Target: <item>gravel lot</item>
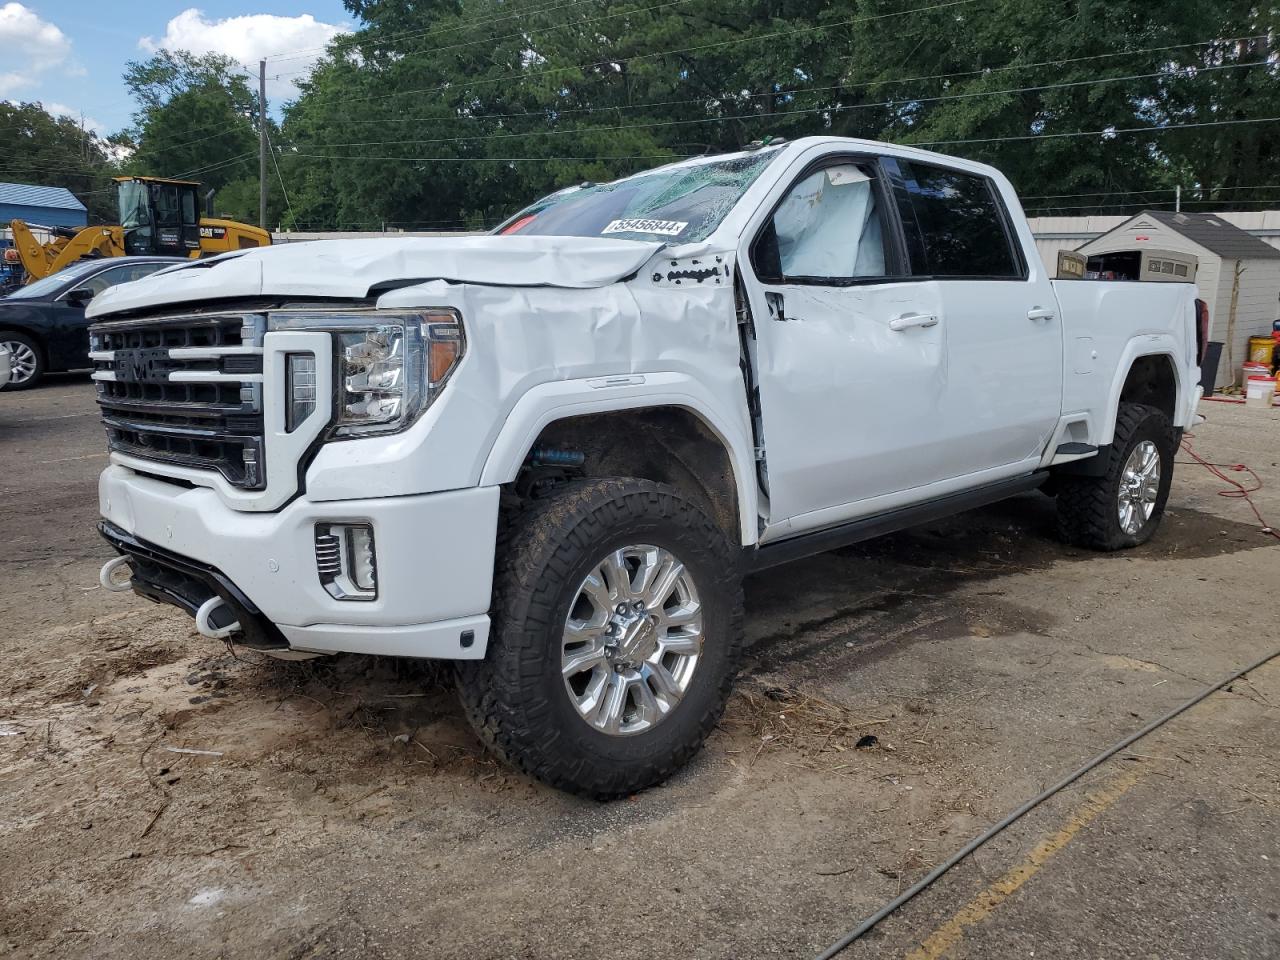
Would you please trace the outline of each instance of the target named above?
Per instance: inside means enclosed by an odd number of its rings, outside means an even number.
[[[1280,646],[1280,556],[1243,501],[1217,496],[1224,484],[1197,465],[1179,465],[1164,528],[1146,548],[1106,557],[1068,549],[1052,540],[1052,501],[1039,494],[773,571],[748,582],[749,659],[728,715],[697,762],[669,784],[610,806],[572,799],[517,777],[482,754],[456,708],[445,668],[351,656],[290,665],[200,639],[182,614],[97,588],[97,568],[111,554],[92,528],[104,445],[87,379],[71,375],[30,392],[0,394],[0,520],[6,533],[0,611],[0,954],[18,957],[190,958],[359,956],[363,958],[810,957],[1003,814],[1099,750],[1222,676]],[[847,957],[1280,957],[1280,659],[1165,727],[1032,813],[848,951]],[[1248,463],[1265,483],[1255,502],[1280,524],[1280,414],[1206,401],[1192,443],[1207,460]]]

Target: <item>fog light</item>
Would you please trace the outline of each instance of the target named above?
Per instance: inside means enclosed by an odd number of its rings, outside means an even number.
[[[286,432],[292,432],[315,411],[317,398],[316,389],[316,360],[313,354],[287,354],[286,391],[288,399],[286,414]]]
[[[317,568],[321,583],[329,594],[338,600],[374,600],[377,596],[376,553],[372,526],[367,523],[318,523],[315,528],[315,545]]]

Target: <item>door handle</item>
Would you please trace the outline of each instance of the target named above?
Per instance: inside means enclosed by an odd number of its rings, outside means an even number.
[[[907,314],[894,318],[889,323],[890,330],[899,332],[916,327],[926,328],[938,325],[939,319],[936,315],[920,314]]]
[[[1056,316],[1056,310],[1045,308],[1035,307],[1027,312],[1027,318],[1034,321],[1051,320]]]

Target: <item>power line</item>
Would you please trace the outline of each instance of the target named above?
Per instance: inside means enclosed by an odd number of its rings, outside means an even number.
[[[1209,205],[1207,204],[1220,205],[1228,203],[1233,205],[1250,204],[1265,204],[1280,205],[1280,198],[1273,197],[1271,198],[1251,198],[1231,200],[1199,199],[1182,199],[1182,206],[1195,205]]]
[[[100,172],[87,169],[88,165],[76,166],[66,166],[46,163],[37,157],[29,159],[18,157],[6,158],[9,162],[0,164],[3,169],[31,169],[62,173],[73,176],[79,176],[92,177],[109,175],[110,171],[104,169]]]
[[[425,162],[477,162],[500,163],[531,162],[544,163],[563,162],[595,162],[629,160],[664,160],[672,162],[691,158],[698,155],[683,155],[661,154],[617,156],[593,156],[513,157],[420,157],[316,154],[297,152],[287,152],[282,156],[315,159],[374,161]]]
[[[1046,206],[1042,205],[1033,205],[1025,208],[1029,216],[1033,214],[1040,214],[1045,211],[1073,211],[1090,210],[1097,211],[1101,208],[1112,208],[1117,207],[1130,208],[1135,207],[1145,209],[1155,206],[1169,206],[1174,202],[1170,199],[1166,201],[1105,202],[1096,204]],[[1280,197],[1236,200],[1216,199],[1188,199],[1184,197],[1181,202],[1182,206],[1204,205],[1237,207],[1247,204],[1262,204],[1280,207]],[[1122,215],[1100,212],[1095,214],[1099,216]]]
[[[1081,197],[1099,197],[1141,195],[1145,194],[1176,193],[1175,187],[1144,190],[1121,190],[1093,193],[1060,194],[1052,195],[1020,195],[1020,199],[1024,200],[1035,199],[1065,199]]]
[[[254,156],[253,152],[247,152],[231,158],[201,166],[173,175],[172,179],[180,179],[200,173],[205,173],[238,163]]]
[[[1280,123],[1280,117],[1158,125],[1129,128],[1108,128],[1096,130],[945,141],[886,141],[909,147],[945,146],[975,143],[997,143],[1001,142],[1103,136],[1109,137],[1138,133],[1161,133],[1171,130],[1258,124],[1263,123]],[[542,157],[419,157],[322,154],[292,152],[284,155],[304,158],[338,160],[368,160],[410,162],[532,162],[549,163],[561,161],[596,161],[658,159],[673,161],[690,158],[697,155],[654,155],[571,157],[560,156]]]
[[[276,151],[271,148],[270,136],[264,124],[263,132],[268,148],[286,204],[290,217],[291,222],[294,218],[294,213],[289,195],[282,176],[276,156]]]
[[[213,134],[173,146],[168,149],[175,149],[212,139],[241,121],[237,120],[211,126],[198,127],[193,131],[187,131],[187,133],[205,130],[214,130]],[[162,143],[172,139],[173,135],[154,138],[151,142],[158,141]],[[113,146],[104,139],[94,138],[101,144],[107,147]]]
[[[830,105],[777,111],[767,114],[755,113],[599,126],[422,139],[362,141],[314,144],[318,146],[343,147],[414,145],[484,141],[542,136],[556,136],[624,130],[633,130],[741,120],[758,121],[772,121],[782,117],[811,114],[836,114],[858,110],[941,102],[1090,86],[1146,79],[1170,77],[1166,71],[1155,73],[1037,85],[989,91],[976,91],[927,97],[906,96],[884,101],[844,105]],[[1201,68],[1198,72],[1236,69],[1266,65],[1252,62]]]
[[[569,21],[543,28],[543,33],[572,28],[577,28],[590,23],[643,13],[691,2],[691,0],[665,0],[663,2],[644,7],[628,9],[593,17]],[[527,37],[527,30],[510,34],[474,40],[432,48],[428,53],[433,57],[451,50],[480,45],[493,45],[506,40],[523,38]],[[275,79],[309,73],[309,69],[275,74]],[[403,54],[402,60],[410,60],[422,54],[417,53]]]
[[[943,2],[890,13],[870,15],[829,23],[790,28],[752,36],[741,37],[681,48],[658,51],[626,57],[604,57],[587,63],[561,67],[550,67],[545,69],[472,80],[468,86],[497,83],[512,80],[520,81],[550,74],[587,69],[607,64],[629,64],[665,56],[699,52],[732,45],[770,40],[785,36],[832,29],[859,23],[906,16],[972,4],[980,0],[947,0]],[[430,93],[452,88],[449,84],[435,87],[403,90],[390,93],[330,101],[328,105],[388,99],[392,97]]]
[[[1137,133],[1159,133],[1171,130],[1230,126],[1280,122],[1280,118],[1257,118],[1158,125],[1129,128],[1106,128],[1099,130],[1062,133],[1018,135],[990,138],[980,138],[940,141],[899,141],[902,146],[927,147],[1069,138],[1088,136],[1113,136]]]
[[[243,124],[251,128],[251,121],[245,116],[232,121],[228,121],[220,126],[215,133],[195,139],[174,144],[169,144],[162,148],[171,151],[180,149],[223,136],[231,128]],[[165,143],[168,138],[163,137],[157,138],[149,138],[145,136],[135,145],[135,149],[146,147],[150,149],[156,149],[156,142]]]
[[[737,94],[717,98],[707,97],[599,107],[551,109],[557,115],[573,113],[588,113],[611,110],[626,110],[681,105],[746,98],[777,97],[832,90],[850,90],[882,85],[989,75],[994,73],[1029,69],[1045,66],[1059,66],[1110,58],[1197,48],[1266,38],[1266,34],[1241,37],[1217,39],[1192,43],[1133,49],[1119,52],[985,68],[975,70],[904,78],[861,81],[856,84],[841,84],[784,91],[774,90],[757,93]],[[437,120],[442,118],[386,118],[382,119],[352,119],[342,121],[354,123],[410,122],[425,120]],[[526,112],[517,114],[491,115],[467,119],[513,119],[539,115]],[[1240,65],[1268,65],[1265,60]],[[1212,69],[1190,65],[1181,69]],[[334,105],[351,101],[334,101]]]
[[[1144,190],[1119,190],[1091,193],[1081,193],[1046,195],[1024,195],[1020,199],[1065,199],[1083,197],[1100,197],[1138,195],[1164,193],[1176,193],[1176,187],[1169,187]],[[1280,189],[1280,184],[1266,184],[1254,186],[1226,186],[1209,188],[1210,192],[1269,189]]]
[[[440,28],[430,28],[426,30],[405,32],[377,39],[384,43],[419,37],[434,36],[446,33],[455,32],[472,27],[541,14],[569,7],[579,6],[591,0],[570,0],[570,2],[555,4],[489,19],[480,19],[459,24],[455,26]],[[327,45],[297,48],[263,56],[264,59],[281,61],[300,58],[314,51],[324,51],[328,49]]]
[[[548,107],[547,112],[558,116],[654,108],[696,104],[721,103],[726,101],[772,97],[782,98],[827,91],[848,91],[876,86],[990,75],[1003,72],[1027,70],[1044,66],[1057,66],[1097,60],[1203,47],[1218,44],[1260,39],[1263,35],[1249,37],[1231,38],[1176,45],[1134,49],[1090,56],[984,68],[975,70],[904,78],[867,80],[852,84],[841,84],[785,90],[772,90],[754,93],[740,93],[719,97],[706,97],[589,107]],[[451,117],[415,117],[343,118],[343,124],[372,124],[418,122],[452,122],[456,120],[477,121],[520,119],[546,119],[546,114],[527,111],[521,113],[473,115],[462,114]],[[1209,69],[1190,66],[1179,69]],[[1261,61],[1247,65],[1264,65]]]

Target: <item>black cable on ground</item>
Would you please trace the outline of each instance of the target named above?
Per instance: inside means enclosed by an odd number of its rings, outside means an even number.
[[[891,901],[821,953],[816,960],[829,960],[844,950],[905,904],[927,889],[952,868],[1029,812],[1109,759],[1216,692],[1280,656],[1279,648],[1254,663],[1226,677],[1097,755],[1059,781],[1019,807],[999,822],[977,837],[915,884]]]

